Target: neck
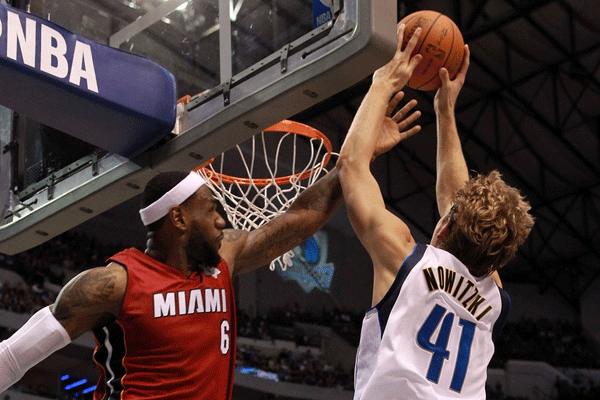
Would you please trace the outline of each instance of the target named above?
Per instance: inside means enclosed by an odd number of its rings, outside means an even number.
[[[145,254],[163,263],[179,270],[185,275],[189,277],[193,271],[198,271],[199,269],[197,263],[189,258],[184,248],[173,243],[169,244],[163,241],[152,238],[148,240]]]

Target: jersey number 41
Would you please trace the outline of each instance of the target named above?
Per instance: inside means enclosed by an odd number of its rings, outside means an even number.
[[[417,335],[417,342],[423,348],[431,352],[432,356],[427,373],[427,379],[437,384],[439,379],[444,359],[448,359],[450,352],[447,347],[455,315],[451,313],[446,314],[447,309],[437,304],[427,318]],[[458,323],[462,328],[454,371],[450,387],[453,391],[460,392],[466,376],[469,359],[475,328],[475,323],[463,319],[459,319]],[[432,336],[440,321],[442,324],[435,344],[431,342]]]

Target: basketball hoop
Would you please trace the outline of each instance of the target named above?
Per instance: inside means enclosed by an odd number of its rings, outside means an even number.
[[[287,210],[291,204],[303,190],[309,187],[328,171],[325,168],[333,153],[329,139],[317,129],[294,121],[284,120],[266,129],[245,142],[238,145],[195,169],[207,182],[215,197],[222,205],[229,221],[235,229],[247,230],[256,229]],[[271,271],[278,265],[284,270],[290,265],[294,253],[290,251],[270,262]]]

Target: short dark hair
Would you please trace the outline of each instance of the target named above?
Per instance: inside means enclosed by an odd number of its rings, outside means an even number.
[[[143,192],[141,206],[142,209],[155,202],[189,175],[189,172],[177,171],[161,172],[152,178],[147,184]],[[147,226],[148,230],[152,232],[158,231],[164,223],[165,218],[164,217]]]

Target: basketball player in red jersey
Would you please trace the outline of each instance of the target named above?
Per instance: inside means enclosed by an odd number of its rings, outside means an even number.
[[[343,195],[335,168],[299,196],[286,212],[259,228],[249,232],[227,229],[210,190],[199,174],[180,172],[162,173],[153,178],[145,188],[140,215],[150,234],[146,252],[128,248],[109,259],[107,265],[82,272],[63,288],[54,304],[39,311],[11,337],[0,344],[0,393],[18,380],[29,368],[91,329],[98,343],[93,358],[102,373],[94,395],[94,399],[190,399],[227,400],[232,396],[236,343],[235,307],[231,277],[267,264],[274,258],[298,245],[317,231],[341,204]],[[403,109],[406,120],[398,126],[406,128],[418,117],[418,113],[408,114],[416,103],[412,102]],[[376,148],[375,155],[388,150],[394,143],[383,141]],[[407,131],[409,136],[418,129],[414,127]]]

